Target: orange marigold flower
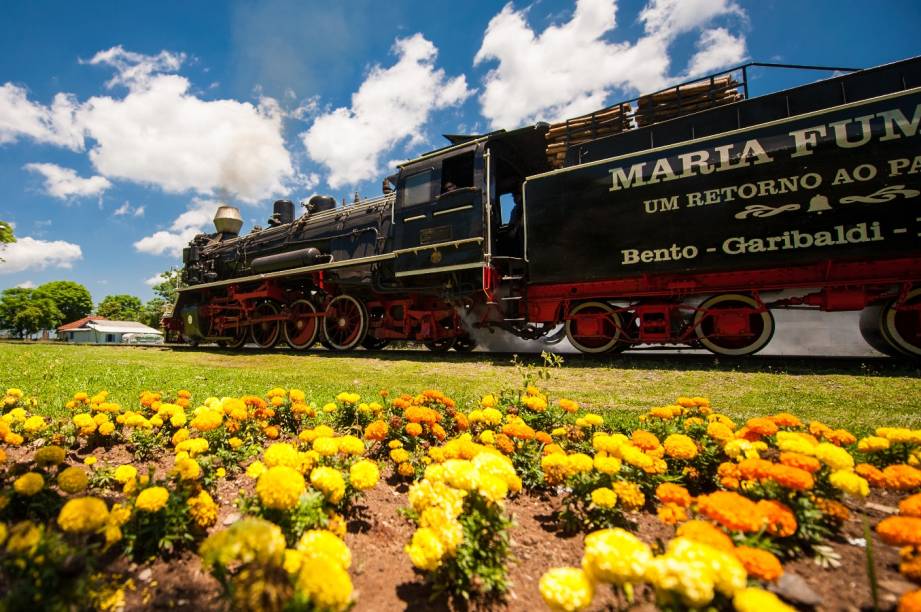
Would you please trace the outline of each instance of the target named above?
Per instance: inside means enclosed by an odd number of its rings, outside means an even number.
[[[898,490],[912,490],[921,487],[921,471],[907,464],[896,464],[885,467],[882,472],[885,482],[886,488]]]
[[[672,483],[662,483],[656,489],[656,495],[664,504],[673,504],[685,508],[690,506],[692,498],[687,489],[682,486]]]
[[[769,478],[774,464],[770,461],[758,458],[749,458],[741,461],[738,465],[739,472],[742,478],[748,480],[763,480]]]
[[[787,505],[775,500],[760,500],[757,504],[757,509],[765,519],[767,532],[778,537],[788,537],[794,534],[797,529],[797,522],[793,512]]]
[[[753,533],[761,530],[765,523],[765,515],[752,500],[733,492],[723,491],[697,497],[697,506],[698,512],[732,531],[739,531],[745,533]]]
[[[886,478],[882,471],[870,464],[864,463],[855,465],[855,472],[860,476],[864,478],[869,482],[871,486],[878,487],[884,487],[886,484]]]
[[[469,421],[467,415],[459,412],[454,414],[455,425],[455,429],[460,432],[468,430],[469,425]]]
[[[421,435],[422,431],[422,427],[419,423],[415,422],[410,422],[405,426],[405,430],[408,435],[415,437]]]
[[[404,396],[400,396],[402,397],[395,398],[392,403],[393,407],[397,409],[404,410],[411,405],[411,398]]]
[[[535,434],[535,439],[542,444],[547,445],[552,444],[552,437],[546,432],[540,431]]]
[[[802,427],[802,421],[794,415],[786,412],[782,412],[768,417],[773,423],[779,427]]]
[[[506,435],[501,433],[496,435],[495,440],[495,444],[496,448],[502,452],[507,455],[514,453],[515,449],[515,443]]]
[[[719,480],[720,486],[727,489],[734,490],[738,489],[741,477],[741,473],[737,464],[729,462],[725,462],[718,465],[717,474]]]
[[[901,574],[908,578],[917,582],[921,582],[921,549],[915,547],[907,546],[900,550],[900,560],[899,570]]]
[[[829,432],[825,435],[825,439],[838,446],[845,446],[853,444],[857,441],[856,437],[851,433],[843,429],[837,429]]]
[[[888,544],[895,546],[921,546],[921,518],[916,517],[896,516],[892,516],[881,520],[876,529],[879,536]]]
[[[780,464],[772,464],[770,472],[770,478],[786,489],[801,491],[812,489],[814,485],[814,479],[810,472],[799,468]]]
[[[824,438],[832,431],[830,427],[818,421],[811,421],[809,425],[809,433],[816,437]]]
[[[921,518],[921,493],[917,493],[904,499],[899,502],[899,513],[904,516],[916,517]]]
[[[848,520],[850,515],[848,508],[843,504],[833,499],[821,498],[816,498],[815,503],[824,515],[840,523],[842,523]]]
[[[745,427],[748,431],[749,434],[753,434],[759,437],[764,437],[776,434],[778,430],[777,424],[769,418],[755,417],[746,422]]]
[[[645,430],[637,430],[632,433],[631,439],[634,445],[645,451],[657,449],[660,445],[658,438],[653,434]]]
[[[899,601],[897,612],[921,612],[921,589],[917,590],[911,591],[903,595]]]
[[[665,440],[663,444],[665,452],[670,458],[692,461],[697,455],[698,451],[696,444],[689,436],[682,434],[671,434]]]
[[[524,422],[517,421],[515,422],[508,423],[502,427],[502,433],[510,437],[525,440],[530,440],[535,438],[535,430],[524,423]]]
[[[691,520],[679,526],[676,533],[677,536],[686,538],[693,541],[705,544],[722,551],[731,552],[734,550],[735,546],[730,537],[724,532],[712,524],[708,522],[700,520]]]
[[[818,471],[821,467],[821,462],[815,458],[800,453],[790,452],[781,452],[779,459],[781,464],[788,466],[797,468],[812,473]]]
[[[770,552],[765,550],[747,546],[740,546],[735,549],[735,554],[744,567],[749,576],[766,581],[776,581],[783,573],[782,565],[778,558]]]
[[[263,432],[268,439],[277,439],[280,434],[279,428],[274,425],[269,425],[264,428]]]
[[[707,435],[711,438],[719,442],[726,442],[733,439],[735,435],[732,429],[727,425],[718,421],[713,421],[708,424],[707,429]]]
[[[389,432],[389,428],[386,422],[382,420],[376,420],[368,425],[365,429],[364,434],[365,439],[369,440],[380,441],[384,440],[387,436]]]
[[[658,507],[657,512],[658,519],[664,524],[669,525],[677,524],[687,520],[687,513],[685,508],[679,505],[671,503],[666,503]]]

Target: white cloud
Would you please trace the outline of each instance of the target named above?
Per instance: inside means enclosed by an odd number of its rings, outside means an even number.
[[[95,96],[81,103],[69,94],[58,94],[50,107],[28,100],[26,90],[9,83],[0,87],[0,145],[23,137],[83,151],[89,139],[89,157],[96,171],[103,177],[156,186],[172,194],[191,191],[207,195],[221,192],[248,202],[265,200],[276,194],[286,192],[285,185],[294,175],[290,154],[285,147],[283,135],[284,112],[272,98],[262,98],[258,105],[229,99],[205,100],[190,92],[191,84],[185,77],[171,73],[180,67],[186,56],[165,51],[153,56],[129,52],[118,46],[98,53],[86,63],[111,67],[117,71],[107,86],[124,85],[128,90],[124,96]]]
[[[723,67],[740,62],[746,56],[746,46],[744,38],[734,36],[724,28],[716,28],[703,31],[697,43],[697,50],[690,60],[687,72],[689,76],[696,76],[706,74],[717,70]]]
[[[438,51],[435,45],[418,33],[410,37],[397,40],[393,48],[399,60],[388,68],[374,66],[351,100],[351,108],[339,108],[319,115],[308,130],[301,135],[309,156],[329,169],[328,184],[335,188],[375,178],[380,174],[380,156],[402,142],[414,144],[424,141],[423,127],[432,111],[459,104],[474,92],[469,90],[464,75],[448,79],[443,69],[435,69],[435,61]]]
[[[191,202],[186,210],[176,218],[168,230],[160,230],[135,242],[134,246],[137,251],[153,255],[167,255],[177,257],[181,255],[182,251],[196,234],[212,232],[212,224],[214,215],[221,202],[196,198]]]
[[[20,137],[27,137],[39,142],[63,147],[80,152],[84,149],[83,133],[76,121],[75,116],[78,106],[76,99],[70,94],[58,93],[50,106],[29,102],[26,89],[8,82],[0,86],[0,145],[14,142]]]
[[[679,35],[702,28],[717,17],[729,15],[744,16],[742,11],[732,0],[650,0],[639,15],[645,34],[635,42],[610,42],[610,37],[616,26],[617,0],[579,0],[571,19],[564,23],[549,26],[542,33],[536,33],[527,22],[527,10],[518,11],[509,3],[489,22],[481,46],[474,59],[475,66],[495,60],[499,64],[486,74],[480,101],[482,112],[494,128],[508,128],[542,119],[554,121],[602,108],[615,90],[649,91],[661,88],[676,77],[670,76],[669,47]],[[698,45],[698,65],[715,68],[739,61],[744,57],[744,38],[715,34],[711,31]],[[719,59],[725,63],[713,65]]]
[[[159,284],[163,283],[165,279],[161,272],[149,278],[144,281],[145,284],[152,287]]]
[[[37,286],[33,281],[29,280],[18,284],[17,283],[16,288],[29,289],[33,289]]]
[[[130,215],[134,217],[142,217],[145,212],[145,206],[132,207],[129,201],[125,201],[124,203],[113,211],[113,216],[126,216]]]
[[[44,269],[50,267],[71,268],[74,262],[82,258],[82,252],[80,246],[66,241],[50,241],[38,240],[28,236],[24,237],[18,237],[15,243],[8,244],[0,248],[0,256],[4,261],[0,262],[0,274],[7,274],[19,272],[31,269]]]
[[[75,170],[50,163],[30,163],[23,166],[27,170],[41,174],[44,178],[44,187],[47,194],[55,198],[66,199],[73,197],[83,197],[101,194],[111,187],[111,182],[102,176],[94,176],[87,178],[79,177]]]

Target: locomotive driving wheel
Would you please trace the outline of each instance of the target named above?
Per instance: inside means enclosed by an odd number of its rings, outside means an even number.
[[[328,349],[339,351],[351,350],[362,342],[367,334],[368,322],[367,312],[362,303],[356,298],[349,295],[343,294],[333,298],[328,304],[326,317],[322,318],[322,325],[323,337],[321,341]]]
[[[253,342],[261,348],[266,349],[274,347],[278,341],[280,336],[280,323],[277,319],[267,321],[255,321],[250,327],[250,334]],[[258,305],[253,311],[252,317],[255,319],[266,317],[273,317],[279,314],[278,306],[273,302],[267,301]]]
[[[921,288],[910,291],[903,303],[896,300],[868,307],[860,315],[860,331],[866,341],[874,348],[887,355],[895,357],[906,356],[921,358]]]
[[[453,347],[455,351],[463,353],[471,352],[476,348],[477,344],[473,337],[468,334],[457,336]]]
[[[728,356],[741,356],[753,354],[765,347],[771,341],[775,328],[774,319],[769,309],[760,304],[752,297],[741,294],[722,294],[710,297],[699,306],[693,318],[694,331],[701,345],[716,354]]]
[[[248,326],[242,325],[239,325],[227,328],[223,331],[223,335],[230,336],[231,340],[224,340],[218,341],[218,345],[222,348],[237,349],[243,346],[247,341],[250,331]]]
[[[282,325],[285,342],[292,348],[296,350],[305,350],[314,344],[318,336],[319,325],[315,307],[309,300],[301,299],[289,304],[288,311],[292,317]]]
[[[613,350],[618,347],[622,331],[622,324],[620,316],[616,310],[608,304],[601,302],[592,301],[579,304],[570,311],[570,317],[565,323],[565,334],[570,343],[582,353],[599,354]]]

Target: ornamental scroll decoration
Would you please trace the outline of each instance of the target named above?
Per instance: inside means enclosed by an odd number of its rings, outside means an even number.
[[[840,199],[839,202],[843,204],[860,203],[883,203],[891,201],[901,196],[907,199],[916,197],[921,195],[921,191],[908,188],[904,185],[892,185],[880,189],[873,193],[865,196],[848,196]]]
[[[737,219],[745,219],[750,217],[761,218],[770,217],[787,212],[791,212],[800,209],[800,204],[796,203],[791,203],[774,207],[762,204],[755,204],[746,206],[743,210],[733,215]]]

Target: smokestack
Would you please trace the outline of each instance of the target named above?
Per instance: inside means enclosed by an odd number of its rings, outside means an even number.
[[[226,236],[237,236],[243,224],[243,220],[238,209],[235,207],[227,205],[222,205],[217,210],[214,217],[214,224],[217,232]]]

